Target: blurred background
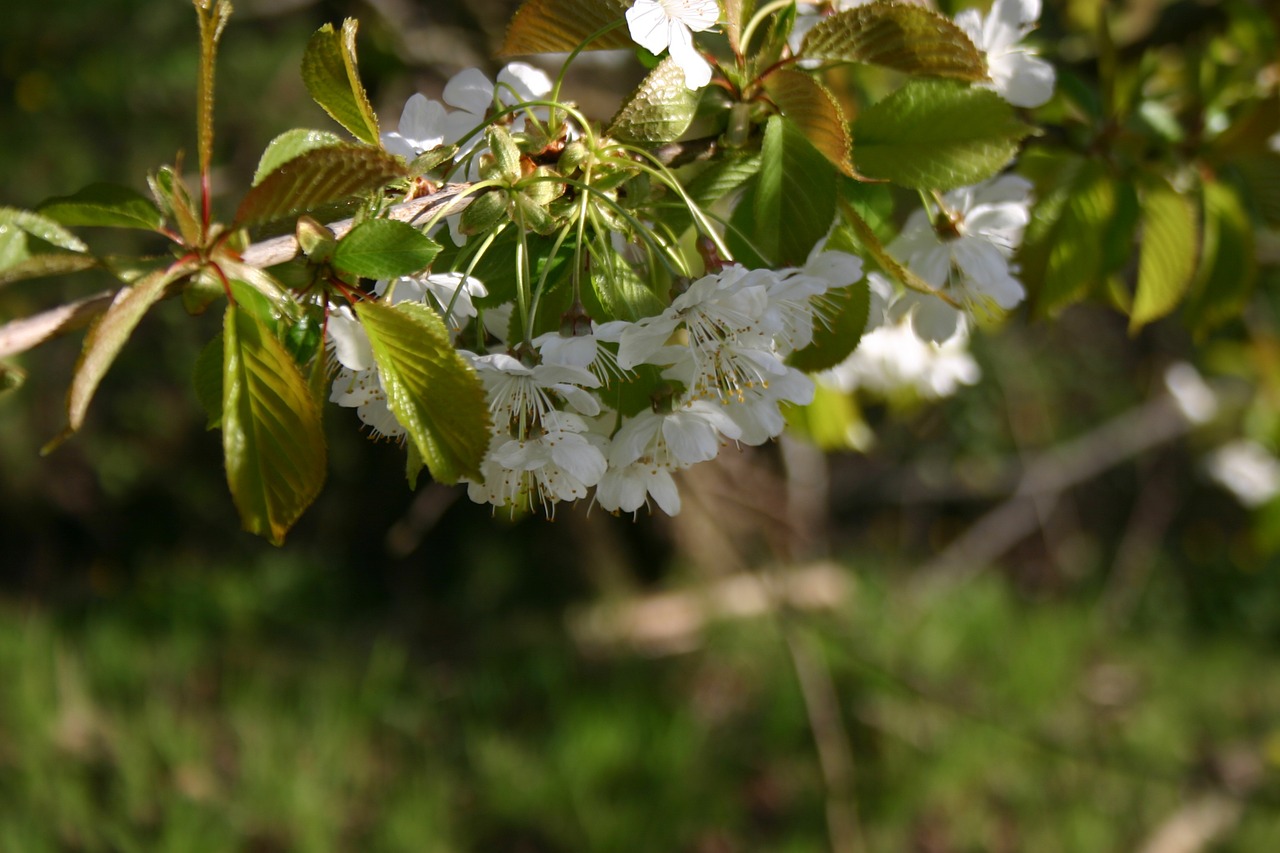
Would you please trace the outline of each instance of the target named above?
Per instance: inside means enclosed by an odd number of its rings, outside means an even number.
[[[74,335],[16,359],[28,380],[0,404],[0,851],[824,851],[1109,851],[1254,853],[1280,848],[1280,477],[1268,455],[1244,462],[1245,476],[1265,485],[1251,509],[1213,474],[1213,453],[1242,434],[1280,439],[1275,261],[1263,273],[1244,321],[1194,341],[1175,317],[1130,336],[1125,318],[1103,306],[1076,306],[1051,323],[1016,314],[1003,328],[974,333],[966,379],[944,394],[924,383],[847,399],[859,416],[851,450],[822,455],[802,439],[722,458],[685,478],[680,518],[616,518],[579,507],[547,520],[496,518],[452,487],[405,488],[401,450],[364,440],[348,411],[329,410],[330,474],[324,493],[280,549],[241,532],[223,478],[219,434],[206,431],[189,374],[217,321],[162,304],[121,354],[78,436],[46,459],[37,452],[64,425],[63,398],[80,343]],[[184,0],[18,0],[7,5],[0,33],[0,203],[26,208],[99,180],[145,189],[145,173],[193,148],[196,19]],[[505,0],[239,0],[221,51],[214,206],[229,213],[268,140],[289,127],[332,127],[296,73],[307,38],[322,23],[359,17],[361,72],[385,127],[394,127],[404,100],[473,64],[496,72],[493,55],[516,3]],[[1153,1],[1122,4],[1121,55],[1164,57],[1221,34],[1266,3]],[[1093,1],[1048,2],[1037,44],[1087,84],[1094,67]],[[567,88],[589,113],[606,119],[640,71],[631,59],[589,65]],[[25,282],[0,290],[0,322],[109,285],[84,279]],[[1198,420],[1183,413],[1196,390],[1216,395],[1217,415]]]

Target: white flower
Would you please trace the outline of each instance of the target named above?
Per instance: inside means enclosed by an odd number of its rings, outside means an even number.
[[[1258,507],[1280,494],[1280,461],[1265,448],[1254,441],[1242,439],[1221,446],[1206,459],[1206,468],[1211,477],[1232,492],[1241,503],[1250,508]]]
[[[541,364],[530,367],[506,353],[472,357],[472,362],[486,388],[491,416],[496,429],[510,429],[512,437],[522,439],[548,428],[548,422],[559,414],[557,403],[562,400],[582,414],[591,416],[600,413],[599,399],[584,389],[599,387],[599,380],[587,369],[562,365]]]
[[[606,472],[607,466],[603,453],[589,437],[581,434],[587,430],[587,424],[576,415],[551,411],[545,417],[539,430],[529,437],[508,439],[492,449],[481,466],[483,480],[470,482],[468,492],[472,500],[497,506],[540,506],[550,515],[555,502],[583,499]]]
[[[445,144],[448,134],[446,126],[447,111],[442,104],[417,93],[409,98],[402,112],[397,131],[382,133],[381,140],[384,148],[390,153],[399,155],[411,160],[424,152]]]
[[[904,261],[917,276],[968,309],[989,310],[992,304],[1007,311],[1020,303],[1026,294],[1022,284],[1011,272],[1010,259],[1028,222],[1031,184],[1020,176],[1006,175],[984,184],[952,191],[943,197],[949,215],[940,232],[923,209],[912,214],[898,237],[888,246],[890,252]],[[897,317],[911,312],[914,329],[924,338],[940,343],[950,337],[958,329],[959,311],[940,299],[910,290],[894,305]]]
[[[686,87],[691,90],[701,89],[711,81],[712,68],[693,45],[692,32],[706,31],[715,25],[719,18],[720,10],[717,0],[638,0],[625,12],[631,38],[650,53],[658,54],[669,48],[672,60],[684,71]]]
[[[854,255],[837,251],[825,251],[825,239],[816,243],[803,268],[784,270],[767,288],[768,304],[761,324],[765,331],[773,335],[777,347],[784,353],[803,348],[812,342],[815,312],[821,314],[821,297],[830,290],[849,286],[862,278],[862,260]]]
[[[498,74],[496,84],[477,68],[467,68],[447,81],[443,94],[444,102],[457,109],[446,118],[445,125],[449,141],[459,144],[462,154],[470,151],[482,138],[489,111],[495,106],[495,94],[497,102],[505,106],[511,106],[543,98],[551,93],[552,82],[545,72],[527,63],[515,62],[507,65]],[[524,116],[516,115],[512,122],[513,132],[524,128]]]
[[[986,53],[988,69],[994,89],[1008,102],[1018,107],[1037,107],[1047,102],[1052,95],[1055,82],[1053,66],[1017,44],[1034,28],[1041,11],[1041,0],[995,0],[989,15],[984,19],[976,9],[966,9],[956,16],[955,23],[968,34],[978,48]]]
[[[330,311],[326,328],[327,343],[341,367],[332,385],[329,400],[343,407],[355,407],[360,420],[369,427],[375,437],[399,438],[405,435],[405,429],[396,419],[387,405],[386,398],[367,335],[349,307],[343,306]]]
[[[616,355],[608,348],[600,346],[600,341],[617,343],[624,330],[632,325],[626,321],[610,321],[600,325],[593,320],[588,322],[590,331],[585,334],[566,336],[559,331],[546,333],[534,339],[533,343],[538,349],[544,364],[556,364],[589,369],[604,383],[611,378],[621,378],[626,374],[618,365]]]
[[[391,293],[391,305],[409,301],[431,305],[455,335],[462,331],[470,320],[479,315],[472,299],[488,295],[487,289],[479,279],[456,272],[446,272],[415,276],[406,276],[395,280]],[[388,281],[378,281],[374,289],[378,297],[383,297],[389,286]]]
[[[609,467],[620,468],[642,459],[647,459],[662,467],[683,467],[712,459],[718,454],[722,436],[731,440],[739,438],[742,430],[727,416],[720,405],[704,401],[693,401],[676,407],[667,412],[642,412],[627,420],[614,436],[608,454]]]
[[[872,330],[864,335],[855,351],[841,364],[819,375],[819,382],[847,393],[861,388],[886,397],[902,389],[911,389],[921,397],[931,399],[946,397],[955,393],[961,385],[973,385],[981,376],[979,367],[967,350],[967,334],[965,324],[960,322],[958,331],[941,345],[922,340],[912,329],[910,323],[904,320]]]
[[[596,487],[595,500],[601,507],[610,512],[635,512],[647,503],[648,497],[652,497],[662,511],[671,516],[678,514],[681,508],[680,496],[669,469],[648,459],[641,459],[625,466],[609,468]]]

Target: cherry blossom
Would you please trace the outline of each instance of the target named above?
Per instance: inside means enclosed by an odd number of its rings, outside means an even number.
[[[632,40],[651,53],[658,54],[669,49],[671,58],[684,71],[686,87],[691,90],[701,89],[711,81],[712,69],[693,44],[692,33],[705,31],[717,24],[720,14],[718,0],[637,0],[625,14]]]

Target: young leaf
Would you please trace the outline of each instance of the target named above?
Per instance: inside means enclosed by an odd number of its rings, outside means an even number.
[[[1106,272],[1103,248],[1114,229],[1120,191],[1115,180],[1107,172],[1105,165],[1095,159],[1083,162],[1074,178],[1064,190],[1064,200],[1055,219],[1032,234],[1029,228],[1023,257],[1043,254],[1043,273],[1037,277],[1035,268],[1028,271],[1028,280],[1040,280],[1043,285],[1037,299],[1036,311],[1041,316],[1048,316],[1083,298],[1101,284]],[[1120,235],[1127,240],[1130,235]]]
[[[830,291],[824,300],[828,306],[820,316],[815,316],[813,340],[809,345],[790,354],[787,359],[788,364],[806,372],[815,372],[831,368],[845,360],[858,346],[867,322],[870,300],[869,286],[865,278],[849,286]]]
[[[312,149],[288,161],[265,177],[245,195],[235,215],[237,228],[291,216],[377,188],[407,175],[407,168],[401,159],[378,148],[347,144]]]
[[[148,177],[148,183],[156,203],[164,218],[171,218],[176,224],[183,241],[188,245],[198,245],[203,235],[203,227],[191,194],[174,167],[164,166]]]
[[[76,253],[88,252],[88,247],[75,235],[50,217],[32,212],[10,207],[0,207],[0,225],[11,225],[54,246]]]
[[[361,301],[353,306],[369,338],[390,409],[438,482],[453,483],[463,476],[479,477],[479,467],[489,442],[489,420],[484,390],[474,370],[458,355],[441,320],[430,307],[414,303],[403,303],[395,309],[377,302]]]
[[[208,175],[212,160],[214,91],[217,45],[232,11],[232,4],[223,0],[193,0],[198,14],[201,44],[199,76],[197,82],[197,117],[199,166],[201,175]]]
[[[9,264],[0,263],[0,287],[17,281],[35,278],[49,277],[82,271],[99,266],[99,261],[91,255],[68,252],[28,255]]]
[[[689,91],[685,85],[684,72],[669,55],[657,65],[623,103],[611,121],[606,133],[620,140],[645,143],[658,143],[676,140],[690,125],[698,108],[698,93]]]
[[[336,268],[360,277],[376,279],[389,279],[421,272],[428,266],[441,248],[437,243],[409,224],[392,220],[374,219],[360,223],[339,241],[332,257],[332,263]]]
[[[626,0],[529,0],[515,12],[498,55],[503,56],[573,51],[588,38],[611,24],[618,24],[616,28],[602,34],[587,45],[586,50],[630,48],[634,46],[624,24],[624,15],[631,3]]]
[[[280,134],[270,142],[261,157],[253,178],[253,186],[257,185],[268,175],[289,161],[307,152],[318,148],[338,146],[342,144],[341,138],[332,132],[321,130],[293,129]]]
[[[283,347],[255,318],[230,304],[227,309],[223,332],[223,369],[221,423],[228,484],[245,530],[265,537],[275,545],[281,545],[287,532],[318,494],[326,477],[326,448],[320,412],[296,364]]]
[[[798,56],[802,58],[874,64],[913,74],[936,76],[974,82],[989,80],[985,58],[965,32],[944,16],[919,5],[881,0],[838,13],[825,19],[811,30],[802,44]]]
[[[349,17],[344,22],[341,33],[336,32],[331,24],[324,25],[311,38],[304,53],[301,72],[306,86],[313,99],[336,121],[361,141],[374,145],[379,144],[379,128],[377,120],[357,72],[355,45],[357,22]]]
[[[794,123],[815,147],[846,175],[854,176],[850,156],[850,135],[840,106],[830,91],[808,74],[790,69],[783,69],[769,75],[764,82],[766,92],[781,111],[782,115]]]
[[[835,216],[838,182],[835,167],[815,149],[798,126],[786,118],[775,116],[768,120],[763,141],[761,167],[754,194],[753,242],[757,250],[778,265],[803,265],[814,244],[830,230]]]
[[[41,344],[54,337],[82,327],[105,311],[113,296],[109,291],[61,305],[35,315],[13,320],[0,326],[0,358],[18,354]]]
[[[1217,181],[1204,184],[1202,194],[1204,234],[1200,266],[1186,302],[1187,323],[1197,334],[1203,334],[1222,323],[1239,316],[1248,299],[1257,278],[1258,268],[1254,231],[1248,215],[1237,192],[1226,184]]]
[[[89,404],[99,383],[144,315],[164,294],[170,284],[194,271],[189,265],[175,265],[152,272],[133,284],[118,291],[106,311],[88,330],[67,396],[68,425],[62,434],[47,445],[42,452],[49,452],[81,427]]]
[[[1171,312],[1185,292],[1195,271],[1199,239],[1196,210],[1190,200],[1162,179],[1158,179],[1142,193],[1141,240],[1138,279],[1130,321],[1130,332],[1134,333],[1144,325]]]
[[[998,174],[1016,154],[1019,142],[1033,130],[1018,119],[1010,106],[992,91],[941,80],[912,80],[859,116],[853,127],[855,168],[863,175],[888,180],[906,187],[944,191],[977,183]]]
[[[94,226],[117,227],[156,230],[163,224],[161,213],[150,200],[129,188],[105,183],[95,183],[70,196],[52,198],[39,205],[37,212],[63,226]]]

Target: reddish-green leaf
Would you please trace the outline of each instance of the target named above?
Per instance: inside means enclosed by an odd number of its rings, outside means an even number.
[[[799,52],[801,58],[876,64],[909,73],[976,81],[988,80],[986,60],[967,34],[945,16],[919,5],[881,0],[838,13],[823,20],[807,35]]]
[[[402,160],[378,148],[346,144],[313,149],[290,160],[265,177],[245,195],[236,214],[237,226],[250,225],[287,217],[378,188],[407,175],[407,168]]]
[[[624,14],[631,3],[626,0],[527,0],[514,15],[499,52],[501,56],[564,52],[572,51],[597,32],[613,23],[619,26],[595,38],[585,49],[592,50],[629,48],[634,46],[624,24]]]
[[[28,350],[54,337],[82,327],[101,314],[111,302],[112,293],[106,292],[65,304],[29,317],[13,320],[0,326],[0,359]]]
[[[308,90],[314,100],[336,121],[360,140],[373,145],[379,144],[379,126],[370,102],[358,75],[355,46],[357,22],[349,17],[344,22],[341,33],[335,31],[332,24],[326,24],[312,36],[304,53],[301,72]]]
[[[479,466],[489,442],[489,420],[483,387],[473,369],[458,355],[442,322],[431,308],[417,303],[403,303],[395,308],[376,302],[356,302],[355,309],[370,340],[389,408],[407,432],[410,440],[427,465],[433,478],[442,483],[453,483],[463,476],[479,477]]]
[[[229,304],[223,329],[223,378],[221,420],[227,481],[244,528],[280,546],[288,530],[318,495],[326,476],[326,448],[320,412],[296,363],[274,336],[254,317]]]
[[[782,69],[765,78],[765,90],[785,117],[790,120],[823,155],[847,175],[854,175],[850,157],[850,135],[840,106],[830,91],[808,74],[790,69]]]

